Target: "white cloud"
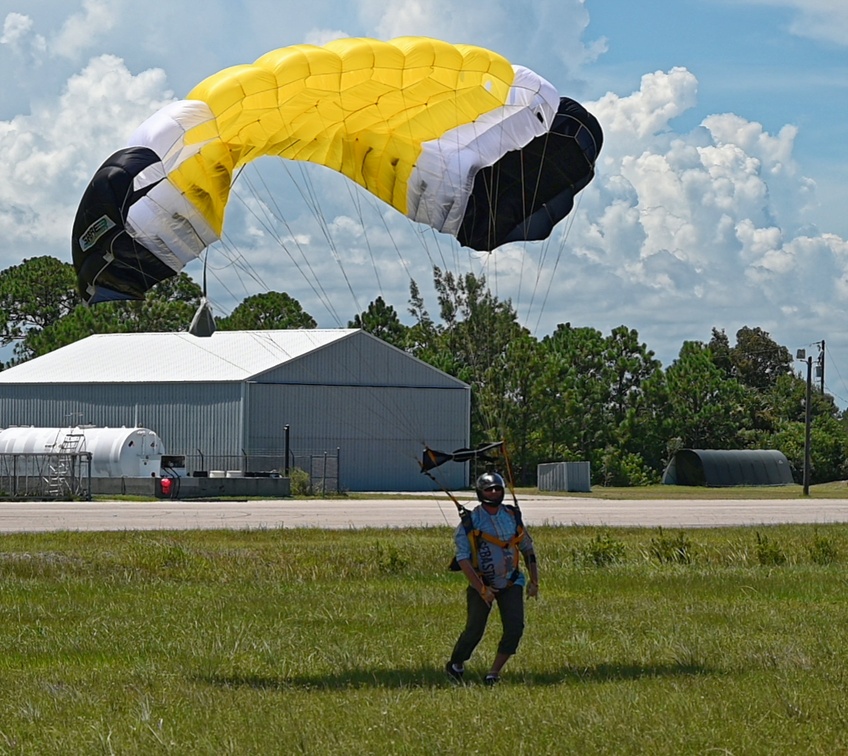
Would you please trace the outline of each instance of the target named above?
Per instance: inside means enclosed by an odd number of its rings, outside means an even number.
[[[607,134],[607,146],[616,153],[616,137],[623,137],[628,144],[635,138],[639,140],[668,130],[670,121],[695,105],[697,94],[697,78],[684,68],[676,67],[667,73],[660,71],[642,76],[641,89],[624,98],[610,92],[595,104],[593,111],[601,122]]]
[[[22,14],[12,12],[8,14],[4,20],[3,32],[0,38],[0,44],[15,45],[31,31],[33,23],[31,18]]]
[[[599,57],[607,48],[606,39],[584,40],[589,24],[589,14],[583,0],[445,0],[409,0],[403,3],[388,3],[383,0],[359,0],[360,18],[380,39],[406,35],[425,35],[456,42],[479,44],[500,52],[513,62],[528,66],[555,82],[564,78],[578,76],[582,67]]]
[[[788,29],[796,35],[818,41],[823,41],[843,46],[848,46],[848,5],[842,0],[742,0],[747,3],[792,9],[795,13]]]
[[[71,15],[64,23],[56,36],[52,41],[51,50],[54,54],[72,59],[76,58],[83,52],[90,49],[101,41],[102,37],[116,25],[123,3],[118,0],[83,0],[83,7],[82,12]]]
[[[324,29],[314,29],[307,33],[303,43],[319,46],[325,45],[332,41],[339,39],[346,38],[352,35],[340,30]]]
[[[34,23],[31,17],[11,11],[4,19],[2,36],[0,34],[0,44],[8,46],[19,55],[38,55],[46,49],[46,41],[43,36],[33,33]]]
[[[0,173],[7,179],[0,183],[0,235],[6,240],[0,265],[5,267],[19,261],[23,251],[50,250],[62,258],[78,198],[97,166],[119,147],[135,126],[169,99],[164,72],[151,70],[132,77],[121,60],[112,56],[102,56],[92,60],[86,68],[67,82],[66,91],[56,100],[42,104],[31,112],[0,123]]]

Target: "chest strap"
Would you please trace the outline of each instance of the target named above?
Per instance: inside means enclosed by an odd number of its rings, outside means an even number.
[[[524,534],[524,529],[520,510],[515,506],[503,504],[505,508],[514,518],[517,532],[506,542],[474,527],[471,512],[463,506],[459,511],[461,522],[468,538],[471,552],[471,565],[486,585],[486,579],[479,570],[479,543],[481,539],[503,549],[511,549],[513,553],[513,563],[515,567],[507,582],[507,587],[511,587],[519,577],[519,546]],[[448,568],[453,571],[461,570],[455,556]]]

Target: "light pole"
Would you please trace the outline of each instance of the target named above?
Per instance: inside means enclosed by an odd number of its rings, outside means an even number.
[[[811,405],[812,383],[812,366],[813,360],[812,356],[806,357],[806,350],[798,350],[795,358],[805,361],[807,365],[806,394],[805,403],[805,434],[804,457],[803,482],[803,495],[809,497],[811,458]]]

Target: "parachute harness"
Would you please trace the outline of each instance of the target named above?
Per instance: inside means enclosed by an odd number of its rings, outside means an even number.
[[[513,505],[503,505],[508,512],[512,515],[515,522],[515,533],[507,542],[474,527],[471,512],[463,506],[459,511],[461,522],[470,543],[472,566],[484,584],[490,585],[479,569],[479,541],[483,540],[503,549],[510,549],[513,554],[514,569],[507,581],[507,587],[511,587],[519,577],[519,545],[524,535],[524,529],[520,511]],[[455,556],[449,566],[449,570],[456,571],[461,570]]]
[[[513,586],[519,576],[519,545],[525,533],[522,516],[515,491],[511,466],[504,442],[500,442],[473,450],[459,450],[450,455],[425,447],[424,461],[421,465],[423,473],[437,484],[442,491],[451,499],[457,508],[460,520],[469,542],[472,566],[484,585],[490,585],[479,569],[479,546],[481,539],[503,549],[510,549],[513,554],[514,569],[508,580],[507,588]],[[481,456],[483,452],[497,447],[501,451],[504,460],[507,484],[514,503],[503,505],[513,518],[515,523],[515,534],[508,540],[503,540],[482,531],[474,526],[471,511],[466,507],[438,480],[428,471],[448,460],[463,461]],[[450,571],[461,571],[455,555],[449,566]]]

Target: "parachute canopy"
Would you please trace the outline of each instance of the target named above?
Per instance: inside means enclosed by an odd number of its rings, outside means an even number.
[[[559,96],[551,84],[533,72],[483,48],[409,36],[388,42],[366,39],[341,39],[322,47],[299,45],[272,51],[251,64],[226,69],[202,81],[184,99],[165,106],[137,128],[126,147],[113,154],[97,171],[83,195],[73,226],[72,250],[81,294],[88,303],[118,299],[140,299],[152,285],[175,274],[220,237],[234,172],[264,154],[321,164],[342,173],[408,217],[457,238],[462,245],[488,251],[508,242],[544,239],[573,206],[574,196],[591,181],[603,136],[597,120],[574,100]]]

